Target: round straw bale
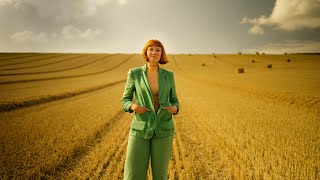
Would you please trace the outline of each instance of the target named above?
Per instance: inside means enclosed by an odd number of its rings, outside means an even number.
[[[238,73],[244,73],[244,68],[238,68]]]

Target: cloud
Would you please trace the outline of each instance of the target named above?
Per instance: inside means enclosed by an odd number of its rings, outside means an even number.
[[[127,4],[127,0],[117,0],[118,4],[121,5],[126,5]]]
[[[68,26],[64,26],[61,32],[62,37],[66,39],[85,39],[92,40],[96,38],[102,31],[98,29],[94,30],[93,30],[90,28],[89,28],[84,31],[82,31],[71,25],[66,25]]]
[[[4,6],[12,2],[12,0],[0,0],[0,6]]]
[[[276,0],[276,2],[272,12],[270,16],[268,17],[262,15],[258,18],[252,18],[244,17],[240,23],[243,24],[252,24],[253,26],[249,31],[250,34],[260,35],[264,33],[262,26],[270,26],[279,29],[287,31],[296,31],[304,29],[312,29],[320,27],[320,0]]]
[[[56,33],[56,32],[49,34],[48,34],[44,32],[36,33],[31,31],[25,30],[21,32],[17,32],[11,35],[10,38],[13,42],[18,43],[48,43],[49,41],[56,40],[92,40],[96,39],[96,37],[102,33],[102,31],[98,29],[92,30],[94,29],[89,28],[85,30],[82,31],[77,28],[76,27],[71,25],[68,25],[63,27],[60,33]]]
[[[254,34],[255,34],[259,35],[264,34],[264,30],[258,25],[254,25],[251,29],[250,27],[249,33]]]
[[[0,7],[6,5],[15,7],[18,12],[24,12],[28,10],[34,11],[38,16],[42,18],[46,18],[54,20],[59,23],[68,23],[73,20],[77,20],[88,17],[92,17],[97,16],[98,8],[103,6],[109,3],[116,2],[120,5],[126,5],[128,0],[0,0]]]
[[[21,43],[26,42],[30,42],[35,43],[33,42],[40,43],[45,43],[49,41],[47,34],[43,32],[41,32],[37,34],[33,32],[25,30],[26,31],[18,32],[14,33],[10,38],[15,42]]]
[[[320,41],[304,41],[292,40],[288,40],[288,41],[277,43],[271,43],[264,45],[263,46],[249,49],[247,49],[247,52],[252,53],[259,52],[263,52],[273,54],[282,54],[286,52],[289,53],[309,53],[320,52]]]

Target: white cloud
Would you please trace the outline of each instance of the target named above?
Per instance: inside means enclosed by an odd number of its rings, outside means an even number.
[[[0,0],[0,6],[4,6],[12,2],[12,0]]]
[[[64,26],[61,32],[62,37],[66,39],[86,39],[91,40],[95,39],[98,35],[102,33],[102,31],[98,29],[94,30],[93,30],[90,28],[89,28],[84,31],[82,31],[71,25],[66,25],[68,26]]]
[[[255,48],[247,49],[247,52],[252,53],[259,52],[263,52],[271,54],[282,54],[286,52],[289,53],[307,53],[320,52],[320,41],[305,41],[289,40],[291,41],[287,41],[278,43],[270,43],[260,47]]]
[[[112,0],[0,0],[0,5],[13,5],[17,10],[22,12],[30,8],[36,12],[39,17],[53,19],[58,22],[67,23],[71,20],[76,20],[85,17],[91,17],[97,15],[97,9],[102,6],[108,3],[112,2]],[[121,0],[122,3],[127,1]]]
[[[263,34],[262,26],[271,26],[281,30],[290,31],[295,31],[303,29],[311,29],[320,27],[320,0],[276,0],[276,2],[272,12],[270,16],[268,17],[262,15],[258,18],[252,18],[244,17],[240,23],[243,24],[252,24],[253,26],[249,31],[250,34],[254,34],[259,35]]]
[[[127,0],[117,0],[118,4],[121,5],[126,5],[127,4]]]
[[[33,32],[24,30],[26,31],[18,32],[15,33],[10,37],[12,41],[21,43],[24,42],[30,42],[35,43],[33,42],[40,43],[45,43],[49,41],[47,34],[43,32],[41,32],[37,34]]]
[[[251,29],[250,27],[249,33],[254,34],[255,34],[259,35],[264,34],[264,30],[258,25],[254,25]]]
[[[63,27],[60,33],[56,33],[56,32],[49,34],[43,32],[37,33],[31,31],[25,30],[21,32],[17,32],[11,35],[10,38],[13,42],[18,43],[46,43],[53,40],[82,40],[93,40],[99,35],[103,32],[102,31],[98,29],[92,30],[94,29],[89,28],[83,31],[80,30],[74,26],[70,25],[68,25]]]

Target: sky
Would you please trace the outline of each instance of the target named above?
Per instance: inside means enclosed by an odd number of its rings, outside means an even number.
[[[320,52],[320,0],[216,0],[0,0],[0,52],[34,52],[99,53],[141,53],[143,47],[148,40],[156,39],[161,40],[168,54],[185,53],[201,54],[224,53],[253,53],[257,52],[274,53]]]

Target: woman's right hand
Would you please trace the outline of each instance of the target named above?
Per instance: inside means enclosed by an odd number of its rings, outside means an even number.
[[[140,106],[136,104],[134,104],[129,108],[139,114],[142,114],[146,112],[144,111],[149,111],[151,110],[145,107],[141,106]]]

